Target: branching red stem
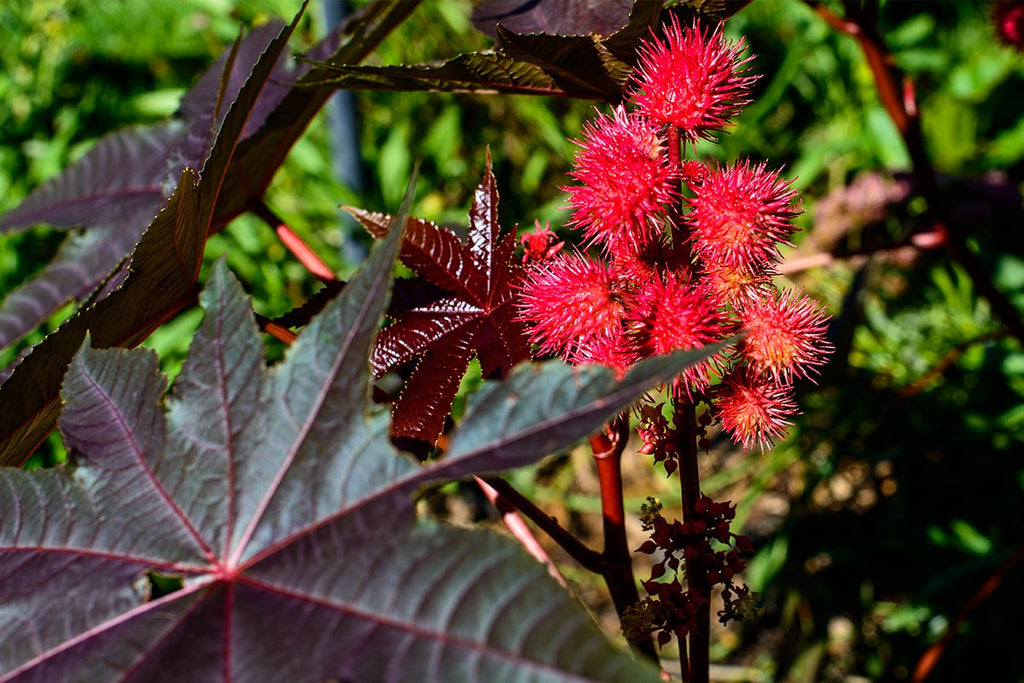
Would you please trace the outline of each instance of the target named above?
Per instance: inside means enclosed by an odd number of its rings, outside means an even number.
[[[278,237],[289,251],[314,275],[325,283],[333,283],[337,281],[335,274],[305,242],[279,217],[262,201],[252,207],[253,213],[275,230]]]
[[[481,479],[499,493],[509,504],[533,522],[584,568],[595,573],[603,573],[605,569],[605,561],[603,555],[586,546],[561,526],[555,518],[549,516],[500,477],[488,476]]]
[[[815,10],[832,28],[856,38],[873,73],[882,104],[900,132],[910,157],[916,189],[926,202],[928,215],[935,231],[945,237],[944,241],[951,258],[963,268],[970,278],[978,294],[988,301],[994,313],[1018,340],[1024,343],[1024,318],[1004,293],[998,289],[991,278],[989,270],[968,245],[962,230],[950,222],[948,204],[938,185],[937,175],[925,148],[913,81],[901,73],[877,28],[874,13],[876,9],[869,3],[865,5],[847,0],[844,4],[846,17],[839,17],[821,2],[813,3]]]
[[[709,683],[710,617],[710,594],[707,570],[702,559],[698,556],[685,562],[688,588],[709,599],[697,611],[695,627],[689,633],[688,648],[680,642],[680,660],[684,679],[690,683]],[[679,475],[682,503],[683,521],[697,521],[696,506],[701,497],[697,451],[697,422],[695,405],[691,401],[677,400],[674,405],[674,420],[678,441]]]
[[[260,330],[268,334],[286,344],[291,345],[297,337],[295,333],[269,319],[259,314],[255,314],[256,320]]]
[[[679,201],[673,202],[669,209],[669,221],[671,228],[671,247],[676,257],[675,262],[680,263],[690,263],[691,259],[689,242],[682,211],[683,203],[681,196]],[[677,169],[682,169],[682,141],[678,129],[670,125],[667,130],[667,144],[668,162],[671,167]],[[682,191],[682,183],[680,183],[678,190]]]
[[[528,553],[547,567],[550,575],[564,588],[568,589],[568,584],[554,562],[543,549],[525,522],[510,501],[479,476],[474,476],[475,480],[488,499],[501,515],[504,524],[511,534],[515,537]]]
[[[608,427],[606,432],[591,435],[590,443],[600,483],[603,520],[604,549],[603,553],[604,569],[601,573],[607,586],[617,613],[621,618],[629,607],[640,601],[632,568],[632,555],[629,548],[626,535],[623,484],[621,473],[621,458],[629,438],[629,425],[628,414],[622,413]],[[648,638],[632,643],[637,651],[657,662],[657,654],[652,640]]]
[[[620,618],[628,607],[640,600],[632,570],[632,559],[626,536],[621,469],[621,458],[629,436],[628,419],[621,415],[605,433],[596,434],[590,439],[600,483],[604,526],[604,551],[599,553],[588,547],[500,477],[484,477],[479,479],[493,489],[507,504],[532,521],[585,569],[601,575],[607,585],[614,605]],[[638,652],[656,662],[657,654],[652,639],[632,643]]]

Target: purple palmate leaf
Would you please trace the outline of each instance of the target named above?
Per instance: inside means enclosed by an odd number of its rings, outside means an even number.
[[[169,198],[185,168],[200,169],[209,153],[218,128],[254,64],[283,26],[278,21],[253,31],[240,41],[219,108],[217,96],[226,55],[222,56],[185,97],[178,118],[152,126],[127,128],[104,137],[80,159],[32,193],[17,207],[0,218],[0,232],[24,229],[40,223],[60,228],[86,228],[68,236],[54,260],[33,278],[8,294],[0,304],[0,349],[21,339],[65,303],[82,300],[99,286],[131,251]],[[274,105],[284,96],[268,84]],[[286,73],[276,66],[272,73],[282,77]],[[252,116],[243,131],[253,129]]]
[[[43,184],[14,209],[0,217],[0,232],[20,229],[43,223],[60,228],[95,225],[108,226],[141,225],[135,240],[169,195],[168,182],[174,182],[186,163],[175,169],[169,167],[170,152],[184,138],[185,124],[173,121],[147,127],[129,127],[102,138],[95,147],[59,175]]]
[[[53,260],[35,277],[9,292],[0,308],[0,348],[6,347],[19,339],[71,298],[77,299],[85,296],[96,288],[95,272],[110,273],[139,240],[141,233],[133,235],[126,230],[104,226],[81,234],[71,235],[64,241]]]
[[[19,230],[43,223],[62,228],[84,227],[86,232],[103,231],[106,235],[69,236],[55,262],[0,303],[0,349],[10,345],[37,327],[63,304],[93,294],[106,295],[109,291],[96,289],[139,240],[140,236],[169,198],[185,168],[198,169],[205,163],[227,111],[283,23],[273,20],[244,36],[234,50],[225,51],[185,96],[174,119],[156,126],[128,128],[103,138],[77,162],[33,192],[23,203],[0,218],[0,232]],[[329,90],[294,89],[289,86],[316,71],[310,64],[278,59],[273,65],[241,131],[208,232],[216,232],[261,196],[288,152],[330,94]],[[308,53],[311,58],[356,61],[363,59],[391,29],[416,7],[417,2],[396,3],[379,0],[364,8],[352,21],[332,32]]]
[[[608,35],[620,29],[630,16],[631,9],[638,5],[675,4],[677,11],[704,17],[711,21],[724,20],[744,7],[751,0],[685,0],[675,3],[669,3],[665,0],[653,0],[642,2],[627,0],[482,0],[473,8],[472,23],[477,30],[492,37],[496,37],[498,24],[508,30],[523,34],[536,33],[554,34],[562,36],[591,34]]]
[[[609,35],[627,24],[633,0],[591,0],[583,4],[577,0],[484,0],[474,7],[471,20],[476,29],[492,37],[496,37],[495,25],[499,23],[507,29],[520,33],[542,33],[562,35],[581,35],[592,34]]]
[[[151,351],[81,348],[64,381],[61,429],[72,456],[70,464],[51,470],[0,469],[0,681],[106,680],[161,681],[301,681],[312,680],[453,681],[656,681],[657,670],[610,646],[584,611],[515,543],[487,532],[458,529],[415,519],[413,493],[430,480],[524,464],[570,444],[659,381],[666,380],[694,359],[671,357],[640,378],[616,382],[607,369],[572,369],[552,362],[492,386],[486,405],[473,408],[448,459],[425,469],[391,448],[385,415],[369,413],[369,351],[385,305],[401,230],[393,230],[339,295],[303,330],[281,364],[265,369],[257,329],[242,288],[219,261],[201,298],[206,314],[172,394],[161,402],[165,386]],[[157,599],[150,598],[148,573],[182,577],[181,588]],[[547,411],[541,426],[528,422],[539,411]]]
[[[480,11],[491,18],[476,25],[498,38],[497,50],[462,54],[442,63],[387,66],[359,66],[351,64],[320,64],[325,76],[317,84],[352,89],[401,90],[429,90],[455,92],[499,92],[618,101],[636,58],[636,50],[642,37],[647,36],[662,12],[662,2],[620,2],[616,0],[599,0],[596,5],[605,5],[596,12],[578,8],[559,15],[567,1],[561,0],[545,3],[528,0],[510,2],[482,3]],[[540,14],[548,15],[538,25],[496,23],[509,9],[518,17]],[[539,29],[564,30],[587,35],[557,35],[531,32]],[[604,17],[598,32],[593,26],[599,13]],[[487,5],[502,4],[493,13]],[[531,10],[520,14],[517,9]]]
[[[267,46],[242,89],[233,100],[217,132],[215,142],[199,173],[185,169],[170,199],[140,239],[131,254],[131,269],[120,286],[103,299],[78,311],[20,360],[13,373],[0,387],[0,464],[21,463],[52,428],[58,411],[60,381],[88,330],[97,346],[134,346],[176,312],[194,303],[204,247],[222,188],[226,170],[232,159],[239,136],[270,72],[285,46],[300,15]]]
[[[199,168],[208,154],[218,128],[230,105],[261,55],[284,26],[280,20],[270,22],[252,31],[240,40],[229,64],[230,48],[224,52],[185,95],[174,118],[156,125],[128,127],[105,136],[84,156],[30,194],[19,206],[0,217],[0,232],[19,230],[41,223],[60,228],[104,226],[136,231],[135,242],[170,195],[178,178],[186,167]],[[268,77],[268,82],[243,129],[241,140],[257,131],[288,92],[284,82],[294,77],[287,69],[288,60],[278,60]]]

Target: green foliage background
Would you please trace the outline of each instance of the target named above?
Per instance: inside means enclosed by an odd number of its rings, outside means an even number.
[[[708,459],[707,492],[739,501],[739,512],[759,548],[748,581],[765,596],[763,616],[717,636],[716,655],[741,680],[841,681],[857,674],[878,681],[908,679],[925,647],[937,640],[975,592],[1023,547],[1024,485],[1024,350],[1004,333],[963,272],[941,250],[846,261],[791,275],[792,280],[832,304],[841,354],[818,387],[804,386],[804,415],[785,444],[765,456],[736,454],[720,444]],[[0,10],[0,213],[16,205],[30,190],[88,149],[96,138],[129,123],[158,121],[173,112],[182,93],[243,26],[295,13],[297,1],[166,0],[95,3],[78,0],[16,0]],[[593,104],[533,98],[414,93],[356,93],[364,190],[349,189],[334,179],[325,115],[319,117],[276,177],[267,200],[343,277],[352,272],[367,239],[340,215],[339,203],[386,211],[396,207],[415,159],[423,161],[413,214],[461,226],[490,145],[500,188],[503,225],[563,224],[562,195],[573,144]],[[731,160],[747,155],[782,167],[804,194],[805,250],[831,219],[821,200],[872,172],[886,184],[909,168],[905,147],[878,99],[872,75],[854,40],[836,34],[807,4],[793,0],[757,0],[728,22],[727,33],[747,37],[760,75],[755,99],[720,145],[700,145],[700,154]],[[1000,286],[1024,313],[1024,233],[1019,196],[969,207],[983,192],[978,181],[1020,192],[1024,170],[1024,56],[995,42],[984,3],[888,3],[881,8],[882,31],[901,67],[917,82],[926,144],[954,208],[971,209],[971,242]],[[1000,680],[1024,680],[1024,665],[1015,653],[1019,616],[1006,605],[1024,605],[1024,569],[1018,561],[998,583],[997,592],[970,614],[944,653],[932,680],[968,680],[981,671],[998,672]],[[317,288],[264,224],[244,216],[208,243],[208,263],[224,252],[265,316],[283,314]],[[490,44],[468,24],[468,1],[427,1],[373,56],[372,63],[393,64],[441,59]],[[8,290],[47,262],[62,235],[41,229],[0,239],[0,292]],[[574,515],[593,512],[597,499],[556,463],[540,473],[516,473],[516,483],[542,501],[558,499]],[[851,248],[904,237],[918,222],[924,206],[912,199],[894,201],[882,217],[844,237]],[[194,310],[169,323],[149,340],[173,372],[200,317]],[[315,4],[298,32],[301,44],[312,44],[326,30]],[[637,490],[658,492],[670,507],[673,496],[657,476]]]

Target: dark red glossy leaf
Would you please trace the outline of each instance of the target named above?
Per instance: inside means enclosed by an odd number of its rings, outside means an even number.
[[[445,296],[432,296],[400,306],[392,306],[389,315],[394,321],[379,334],[371,361],[378,377],[415,358],[417,363],[394,407],[393,436],[432,444],[441,431],[471,356],[478,356],[485,377],[504,377],[514,365],[531,357],[523,326],[513,311],[515,290],[521,271],[512,258],[515,245],[515,230],[502,237],[497,215],[498,194],[488,152],[487,166],[482,183],[476,190],[469,216],[469,231],[464,242],[451,231],[421,219],[409,218],[406,223],[406,237],[398,257],[419,276],[412,284],[420,282],[433,292],[445,292]],[[346,209],[377,238],[386,235],[391,216],[352,208]]]

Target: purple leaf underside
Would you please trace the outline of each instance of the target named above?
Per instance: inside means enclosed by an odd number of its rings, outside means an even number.
[[[127,128],[104,137],[81,159],[32,193],[23,203],[0,218],[0,232],[45,224],[61,228],[85,227],[88,233],[105,231],[105,235],[70,237],[53,264],[0,302],[0,349],[13,343],[38,326],[66,302],[82,300],[108,279],[113,268],[127,255],[167,201],[185,168],[199,169],[208,156],[225,115],[260,58],[284,24],[276,19],[249,32],[238,44],[233,56],[227,49],[185,95],[174,119],[154,126]],[[296,91],[289,85],[315,71],[309,64],[278,58],[239,134],[240,147],[233,157],[210,231],[217,230],[261,196],[287,153],[329,95],[312,90]],[[332,32],[307,54],[314,59],[362,60],[389,30],[415,8],[417,2],[377,2],[366,7],[352,22]],[[110,292],[100,291],[97,301]]]
[[[130,272],[114,278],[122,283],[104,299],[81,309],[21,359],[8,379],[0,387],[0,464],[18,464],[26,458],[53,427],[59,408],[60,383],[71,359],[88,331],[98,347],[134,346],[176,312],[193,303],[204,248],[226,172],[241,133],[267,77],[285,47],[295,24],[288,26],[263,51],[248,80],[228,108],[199,177],[189,168],[183,172],[173,194],[132,251]]]
[[[74,463],[51,470],[0,469],[0,605],[0,681],[105,680],[176,681],[417,680],[656,681],[658,672],[610,646],[581,608],[511,541],[486,532],[452,528],[415,519],[412,494],[428,481],[462,470],[485,470],[536,460],[545,453],[513,446],[538,443],[521,421],[524,405],[562,371],[555,363],[515,375],[518,403],[496,383],[492,398],[519,416],[476,429],[467,421],[469,445],[432,468],[422,468],[390,446],[385,416],[368,413],[369,351],[385,306],[400,230],[378,246],[353,280],[301,333],[281,364],[267,370],[249,303],[237,282],[219,261],[201,297],[206,314],[179,379],[169,397],[151,351],[81,348],[64,381],[61,429]],[[555,391],[542,407],[570,413],[577,429],[592,428],[652,378],[651,374],[624,389],[604,370],[579,374],[580,391]],[[183,588],[157,599],[150,598],[147,571],[184,578]],[[559,449],[572,430],[561,429],[548,443]],[[598,376],[612,397],[592,393]]]
[[[54,258],[37,276],[11,291],[0,306],[0,348],[11,345],[29,333],[54,312],[69,301],[82,299],[94,291],[101,282],[95,278],[97,273],[111,273],[137,243],[144,230],[140,227],[137,233],[120,228],[98,227],[87,232],[69,235]]]
[[[578,0],[482,0],[474,8],[471,19],[476,30],[492,37],[497,37],[497,25],[520,34],[541,33],[564,36],[591,34],[608,35],[618,31],[636,11],[647,6],[669,4],[664,0],[587,0],[583,3]],[[688,19],[699,16],[711,21],[725,20],[744,7],[751,0],[681,0],[674,9]]]
[[[0,231],[22,229],[41,223],[61,228],[86,228],[82,234],[69,235],[55,259],[43,271],[6,296],[0,306],[0,348],[9,346],[37,327],[66,302],[79,301],[94,292],[131,251],[167,201],[185,168],[199,169],[209,155],[217,130],[255,63],[284,25],[279,20],[256,29],[239,42],[237,54],[232,64],[219,108],[217,100],[227,53],[223,54],[184,97],[177,118],[154,126],[129,128],[107,135],[77,162],[30,194],[23,203],[0,219]],[[249,135],[283,96],[286,88],[268,82],[242,132]],[[280,62],[271,73],[271,78],[287,78]]]
[[[485,6],[477,10],[492,19],[479,23],[478,28],[489,23],[489,32],[498,38],[498,50],[463,54],[441,63],[391,66],[370,66],[317,64],[328,75],[311,85],[351,89],[392,90],[423,90],[457,92],[493,92],[540,95],[618,101],[634,64],[640,39],[647,36],[662,14],[661,2],[624,3],[625,7],[607,13],[600,31],[585,30],[586,35],[563,35],[523,32],[519,23],[497,24],[493,17],[511,12],[521,18],[520,5],[543,8],[545,4],[534,2],[521,3],[507,2],[493,12]],[[561,28],[576,28],[596,20],[589,10],[567,13]],[[546,19],[542,22],[550,28],[556,23]]]
[[[627,23],[633,0],[594,0],[584,3],[572,0],[484,0],[474,7],[471,19],[475,29],[496,38],[495,25],[500,23],[503,27],[518,33],[541,33],[561,35],[612,34]]]

